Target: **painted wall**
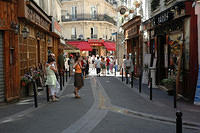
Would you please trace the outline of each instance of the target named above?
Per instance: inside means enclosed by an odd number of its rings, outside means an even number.
[[[199,50],[198,54],[198,58],[199,56],[198,61],[200,65],[200,4],[197,4],[195,10],[196,15],[198,15],[198,24],[197,22],[198,28],[198,34],[199,32],[198,37],[198,52]]]

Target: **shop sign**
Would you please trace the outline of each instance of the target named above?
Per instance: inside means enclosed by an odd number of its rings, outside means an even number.
[[[88,43],[103,43],[105,41],[103,40],[98,40],[92,39],[88,39]]]
[[[173,13],[169,11],[162,13],[158,16],[154,18],[154,25],[158,25],[166,22],[173,19],[174,17],[174,13]]]
[[[138,34],[138,30],[137,25],[136,25],[132,27],[126,31],[126,38],[132,38],[130,37],[134,36]]]
[[[90,43],[90,46],[104,46],[100,43]]]
[[[56,19],[52,17],[52,32],[53,32],[59,35],[60,36],[61,36],[62,30],[61,31],[61,26],[56,20]]]
[[[40,26],[46,30],[49,30],[50,26],[50,23],[47,21],[32,9],[28,7],[26,7],[25,17],[31,21],[32,22]]]

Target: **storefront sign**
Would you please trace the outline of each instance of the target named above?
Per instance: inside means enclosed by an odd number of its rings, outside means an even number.
[[[92,39],[88,39],[88,43],[103,43],[105,41],[103,40],[98,40]]]
[[[52,17],[52,32],[53,32],[59,35],[60,37],[62,33],[61,29],[61,25],[59,24],[58,23],[55,18]]]
[[[99,43],[90,43],[90,46],[103,46],[103,44]]]
[[[36,12],[32,9],[27,6],[26,9],[25,13],[25,17],[31,21],[32,22],[38,25],[46,30],[49,30],[50,28],[50,23],[47,21]]]

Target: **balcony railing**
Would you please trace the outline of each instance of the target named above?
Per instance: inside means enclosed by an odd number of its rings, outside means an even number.
[[[106,21],[111,23],[115,25],[117,25],[117,22],[111,17],[105,14],[103,15],[99,15],[85,14],[76,14],[78,15],[74,15],[62,16],[62,22],[77,21],[84,21],[82,20],[91,21]]]

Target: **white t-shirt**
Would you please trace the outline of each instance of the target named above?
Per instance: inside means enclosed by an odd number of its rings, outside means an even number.
[[[95,61],[96,67],[97,68],[101,68],[101,61],[99,59]]]
[[[126,68],[127,67],[131,67],[131,60],[129,59],[128,61],[127,58],[124,62],[124,67]]]

